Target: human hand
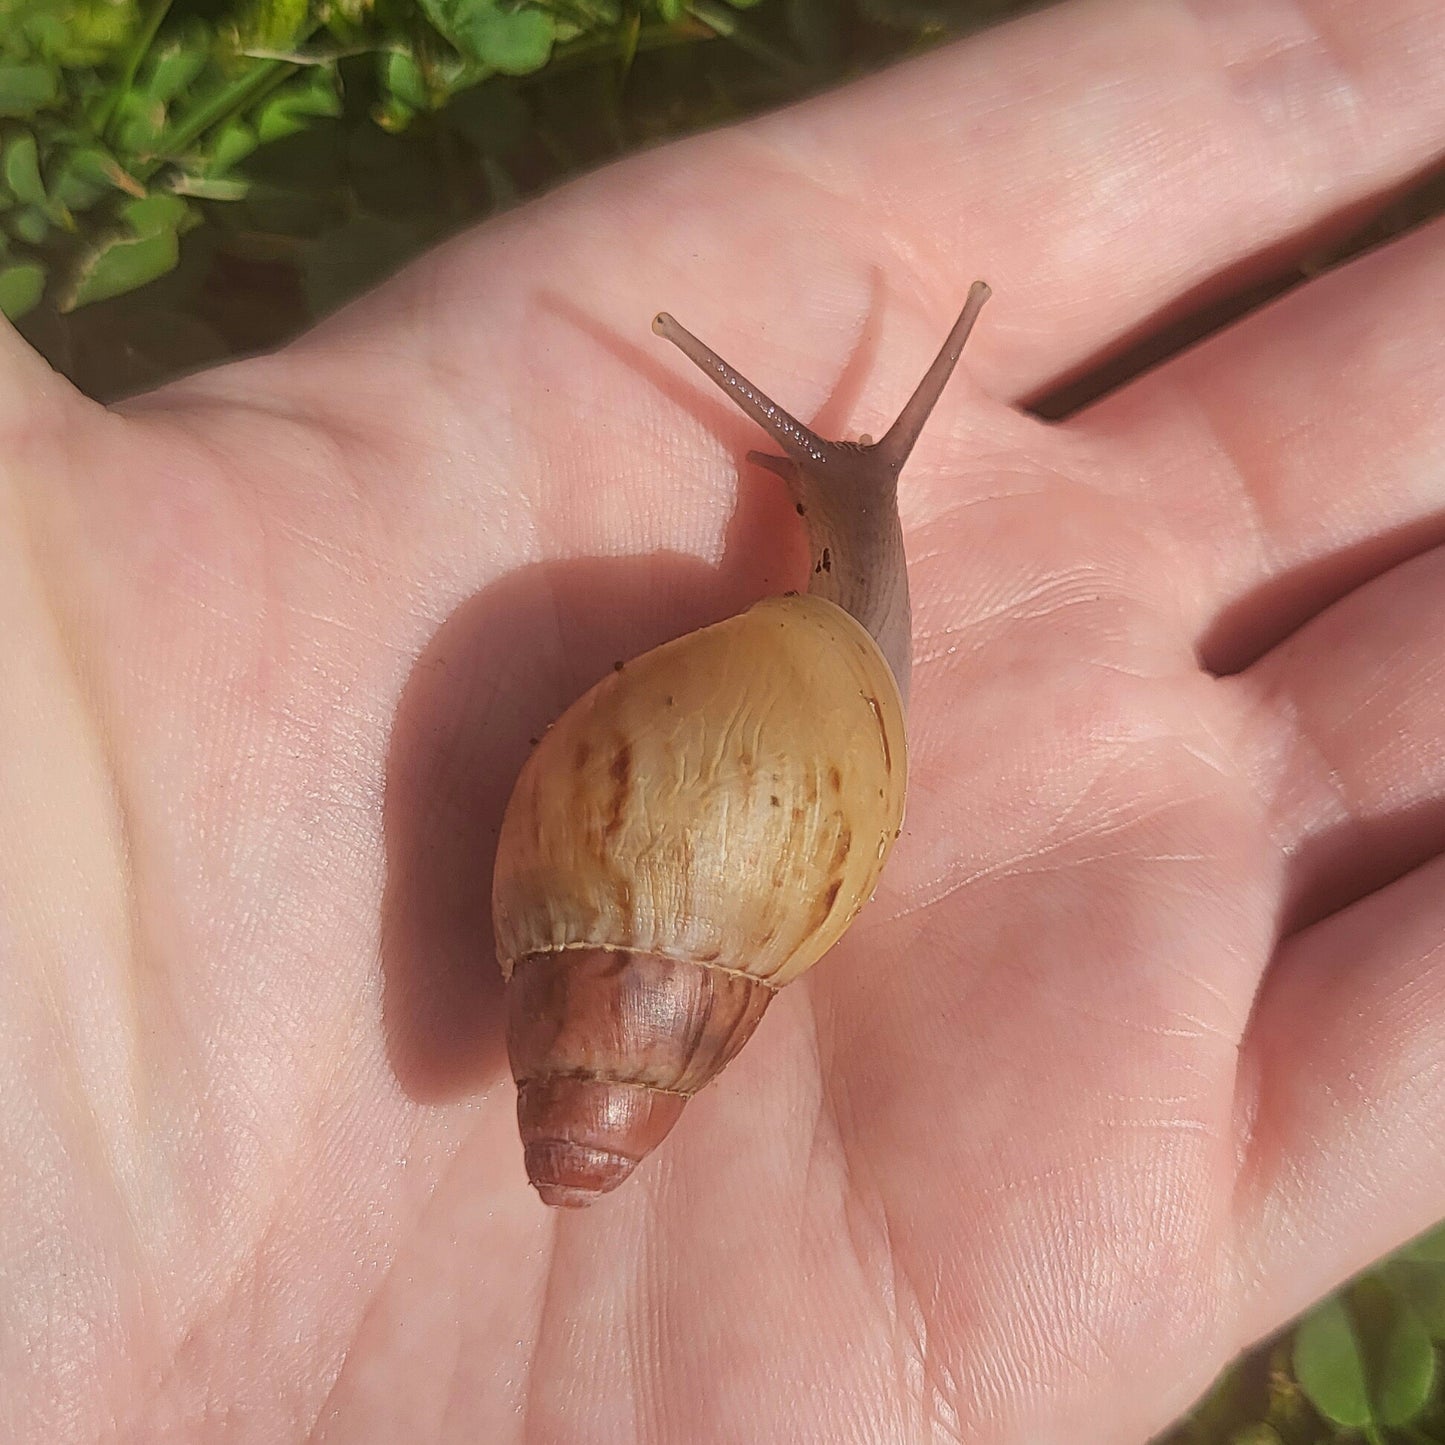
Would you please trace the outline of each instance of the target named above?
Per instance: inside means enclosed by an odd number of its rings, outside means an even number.
[[[1139,3],[1064,6],[760,122],[633,159],[452,243],[286,351],[198,376],[108,413],[74,395],[9,333],[0,336],[0,584],[4,589],[0,892],[5,1439],[175,1441],[1140,1441],[1186,1406],[1231,1354],[1445,1211],[1444,755],[1439,746],[1445,654],[1445,350],[1438,323],[1445,234],[1439,224],[1312,283],[1059,426],[1016,404],[1182,308],[1227,294],[1427,166],[1445,146],[1445,16],[1431,0],[1344,7]],[[835,436],[877,430],[914,382],[976,274],[996,294],[902,481],[916,624],[909,820],[877,895],[835,954],[775,1003],[751,1044],[626,1187],[579,1216],[545,1211],[524,1182],[485,902],[497,821],[529,739],[614,661],[797,581],[796,519],[775,478],[739,465],[756,432],[647,329],[665,306],[797,414]]]

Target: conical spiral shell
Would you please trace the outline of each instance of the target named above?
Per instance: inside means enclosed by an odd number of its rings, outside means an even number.
[[[492,895],[498,957],[505,973],[528,956],[598,948],[707,965],[781,987],[802,973],[836,942],[871,893],[902,822],[907,768],[904,720],[896,683],[875,642],[847,612],[815,595],[765,599],[745,612],[656,648],[595,685],[547,732],[524,766],[503,822]]]
[[[891,671],[871,636],[845,610],[816,596],[776,598],[654,650],[597,684],[548,731],[520,775],[503,823],[492,894],[498,957],[510,981],[508,1039],[529,1176],[547,1204],[580,1205],[617,1186],[673,1126],[686,1099],[716,1075],[746,1042],[777,989],[798,976],[833,945],[871,894],[903,819],[907,759],[902,704]]]

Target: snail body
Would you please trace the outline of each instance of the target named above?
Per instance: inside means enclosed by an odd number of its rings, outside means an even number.
[[[752,458],[782,475],[809,527],[815,565],[808,593],[764,599],[742,613],[657,647],[597,683],[548,730],[522,768],[503,821],[492,885],[497,956],[508,982],[508,1040],[528,1175],[546,1204],[578,1206],[617,1186],[673,1127],[687,1098],[713,1078],[747,1041],[775,993],[828,952],[872,894],[902,822],[906,794],[909,601],[896,499],[896,475],[953,366],[987,289],[978,284],[934,365],[892,429],[877,444],[826,443],[776,407],[667,315],[653,322],[773,434],[787,455]]]

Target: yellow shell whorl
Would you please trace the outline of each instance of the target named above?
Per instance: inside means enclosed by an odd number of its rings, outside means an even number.
[[[492,894],[498,956],[505,973],[527,955],[585,947],[647,953],[741,972],[779,987],[802,973],[836,942],[871,894],[902,822],[907,766],[904,718],[897,685],[875,641],[846,611],[816,595],[768,598],[745,612],[658,647],[598,682],[547,732],[522,770],[503,822]]]

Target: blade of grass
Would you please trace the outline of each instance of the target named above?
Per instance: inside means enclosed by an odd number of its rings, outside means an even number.
[[[171,6],[172,0],[153,0],[145,20],[128,53],[120,75],[105,93],[95,124],[97,134],[106,138],[117,107],[122,97],[130,88]]]
[[[686,10],[720,36],[773,69],[778,76],[794,83],[801,83],[806,73],[804,68],[794,59],[759,37],[742,22],[735,11],[712,0],[689,0]]]
[[[567,41],[556,48],[553,59],[545,70],[533,76],[520,78],[523,84],[529,81],[543,83],[555,74],[570,74],[601,59],[610,59],[617,55],[619,42],[615,32],[608,31]],[[640,27],[635,47],[638,54],[720,39],[715,30],[700,20],[689,18],[675,23],[660,22]]]
[[[147,176],[191,145],[213,126],[255,101],[271,86],[285,79],[296,68],[282,61],[260,61],[244,75],[220,88],[206,101],[188,113],[180,123],[162,136],[157,148],[158,158],[147,169]]]

